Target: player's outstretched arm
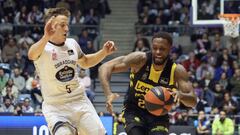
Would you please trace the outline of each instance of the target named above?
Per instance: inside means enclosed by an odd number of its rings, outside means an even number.
[[[131,68],[131,70],[136,70],[142,66],[143,65],[142,63],[146,61],[146,58],[145,53],[139,52],[133,52],[135,53],[130,53],[130,54],[125,56],[121,56],[107,62],[100,66],[99,71],[99,78],[104,92],[107,99],[106,103],[106,107],[109,112],[112,113],[113,113],[112,106],[112,101],[113,101],[120,96],[116,93],[112,93],[111,87],[110,86],[110,82],[112,73],[122,72],[127,71]]]
[[[178,97],[181,102],[185,105],[189,107],[195,107],[195,106],[197,103],[197,99],[195,94],[193,90],[192,84],[189,80],[189,78],[188,74],[183,66],[178,64],[175,71],[175,79],[177,83],[177,86],[179,90]]]
[[[53,25],[53,19],[56,17],[51,17],[47,22],[44,28],[44,34],[42,38],[37,42],[30,47],[28,53],[28,58],[31,60],[37,60],[40,55],[41,55],[43,51],[45,46],[49,40],[51,36],[55,31],[55,27],[57,23],[55,22]]]
[[[116,48],[113,41],[107,41],[103,46],[103,48],[97,52],[92,54],[83,55],[83,57],[82,57],[78,60],[78,64],[80,64],[82,68],[87,68],[92,67],[96,65],[102,61],[105,57],[111,54],[116,51]]]

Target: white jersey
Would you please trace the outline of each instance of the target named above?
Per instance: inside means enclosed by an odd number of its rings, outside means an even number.
[[[44,100],[45,103],[52,103],[67,102],[72,100],[81,98],[81,93],[83,93],[84,87],[80,84],[78,76],[77,67],[77,61],[80,57],[84,55],[78,43],[73,39],[67,38],[63,46],[57,46],[52,43],[48,42],[39,58],[35,61],[34,62],[36,69],[37,72],[40,78],[41,88],[42,93]]]

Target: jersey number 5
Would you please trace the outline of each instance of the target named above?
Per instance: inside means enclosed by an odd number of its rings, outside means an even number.
[[[66,85],[66,87],[67,93],[71,93],[72,92],[70,86],[71,85]]]
[[[139,107],[144,109],[145,107],[145,100],[143,99],[138,99],[138,105]]]

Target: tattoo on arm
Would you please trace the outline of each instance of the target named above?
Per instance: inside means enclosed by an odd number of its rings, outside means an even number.
[[[127,65],[131,67],[139,67],[139,66],[144,64],[146,61],[146,54],[141,52],[136,52],[138,53],[133,53],[126,56],[124,60],[123,58],[123,62]]]

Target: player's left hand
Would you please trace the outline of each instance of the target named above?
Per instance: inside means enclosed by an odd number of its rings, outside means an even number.
[[[113,114],[113,109],[112,102],[121,96],[117,93],[111,93],[111,94],[107,96],[106,107],[107,111],[111,114]]]
[[[179,93],[180,95],[179,91],[176,90],[174,91],[170,89],[171,93],[171,94],[174,98],[174,102],[178,104],[180,101]]]
[[[109,55],[116,51],[117,49],[114,42],[112,41],[106,41],[108,42],[104,43],[103,47],[103,51],[107,54],[105,55]]]

